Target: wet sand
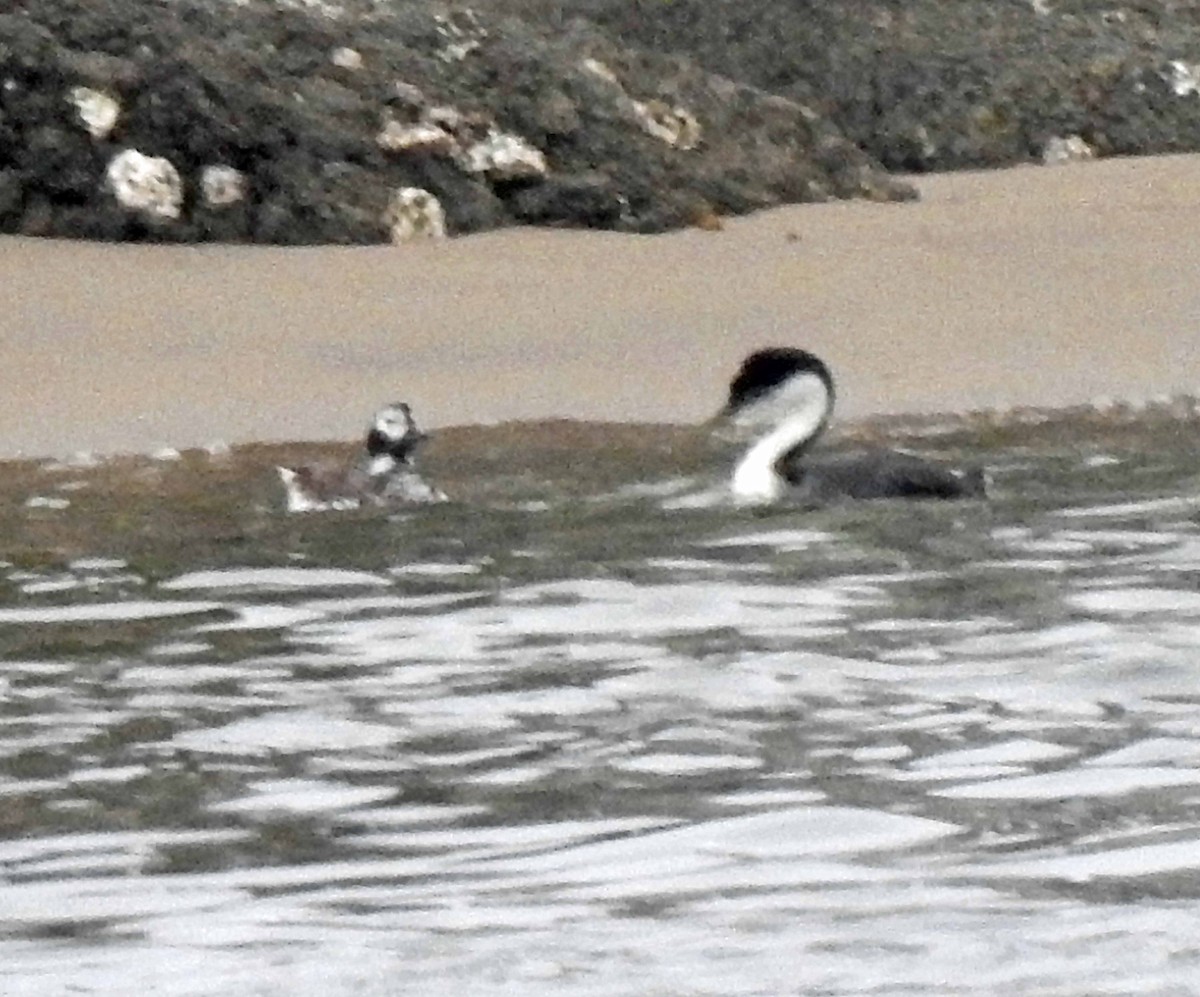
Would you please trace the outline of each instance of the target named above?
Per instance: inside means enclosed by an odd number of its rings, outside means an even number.
[[[1131,399],[1200,389],[1200,197],[1200,156],[1128,160],[923,178],[921,204],[796,206],[729,221],[722,232],[691,231],[656,237],[540,230],[506,231],[428,246],[355,248],[159,247],[0,239],[0,344],[0,457],[196,446],[221,441],[352,438],[378,403],[408,399],[427,426],[566,416],[602,420],[692,422],[712,414],[741,355],[762,344],[801,344],[826,356],[840,379],[840,415],[1079,403],[1104,396]]]

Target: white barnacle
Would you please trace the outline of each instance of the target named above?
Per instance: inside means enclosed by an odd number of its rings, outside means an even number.
[[[701,127],[696,117],[682,107],[670,105],[661,100],[653,99],[645,102],[634,100],[630,102],[634,117],[645,132],[671,146],[683,150],[689,150],[698,146],[701,136]]]
[[[383,216],[383,222],[387,226],[392,244],[411,242],[420,239],[441,239],[446,235],[444,210],[438,198],[423,188],[406,187],[397,189],[392,195]]]
[[[117,100],[107,93],[83,86],[76,86],[70,91],[69,98],[85,128],[94,139],[104,139],[110,134],[120,116],[120,106]]]
[[[469,172],[485,175],[494,180],[530,179],[544,176],[548,170],[544,153],[519,136],[491,129],[482,139],[463,148],[457,158],[461,166]]]
[[[1069,162],[1085,160],[1094,158],[1096,152],[1080,135],[1071,135],[1066,137],[1054,136],[1047,140],[1042,153],[1042,160],[1044,165],[1058,165]]]
[[[217,164],[205,166],[201,173],[201,191],[206,206],[217,208],[224,207],[241,201],[246,196],[246,178],[242,172],[230,166]]]
[[[437,33],[447,42],[436,54],[443,62],[459,62],[480,48],[482,43],[488,36],[488,32],[483,26],[476,12],[468,7],[444,15],[435,15],[434,20]]]
[[[620,85],[620,81],[612,69],[606,64],[599,60],[589,57],[581,61],[581,67],[584,71],[611,84]]]
[[[343,46],[334,49],[331,54],[330,59],[333,65],[346,70],[355,71],[362,69],[364,64],[361,53],[350,47]]]
[[[376,138],[377,145],[384,150],[392,152],[407,152],[418,151],[442,154],[448,154],[453,151],[456,145],[454,138],[442,125],[432,121],[424,120],[408,124],[390,118],[384,125]]]
[[[1200,93],[1200,79],[1197,74],[1198,67],[1194,64],[1189,64],[1180,60],[1175,60],[1169,63],[1168,73],[1163,76],[1174,94],[1180,97],[1184,97],[1194,94]]]
[[[106,170],[107,184],[122,207],[153,218],[174,219],[179,217],[183,199],[183,185],[176,167],[167,158],[147,156],[133,149],[126,149],[114,156]]]

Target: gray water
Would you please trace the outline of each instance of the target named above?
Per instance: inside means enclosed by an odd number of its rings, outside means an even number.
[[[267,448],[7,466],[0,599],[0,993],[29,994],[299,995],[1194,994],[1200,971],[1200,495],[1195,416],[1075,413],[914,435],[908,443],[942,455],[984,459],[994,471],[991,503],[876,503],[755,513],[688,502],[713,455],[673,429],[595,429],[586,442],[522,444],[519,430],[484,431],[441,459],[458,503],[394,515],[281,516]]]

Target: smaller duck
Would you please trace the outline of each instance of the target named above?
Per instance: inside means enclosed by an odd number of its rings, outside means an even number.
[[[408,404],[399,402],[387,406],[376,413],[368,430],[363,450],[348,468],[307,465],[293,468],[281,466],[277,468],[285,490],[287,512],[303,512],[352,509],[367,506],[382,507],[443,502],[447,500],[445,493],[427,483],[416,470],[415,450],[428,436],[418,429]]]

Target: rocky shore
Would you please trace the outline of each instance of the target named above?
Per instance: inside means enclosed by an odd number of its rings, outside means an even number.
[[[1190,0],[870,0],[860,3],[830,3],[819,0],[738,0],[737,4],[699,0],[579,0],[587,17],[625,44],[679,52],[707,68],[807,105],[890,170],[919,172],[1002,166],[1023,162],[1200,150],[1200,3]],[[495,0],[537,5],[555,9],[563,0]]]
[[[291,244],[402,242],[529,223],[651,233],[684,226],[719,227],[721,217],[783,203],[858,197],[898,201],[914,194],[887,170],[934,170],[1200,147],[1200,4],[1145,1],[1133,6],[1069,2],[896,0],[859,4],[741,0],[736,4],[699,0],[483,0],[472,7],[412,0],[18,0],[0,13],[0,232],[110,240],[213,241]]]

